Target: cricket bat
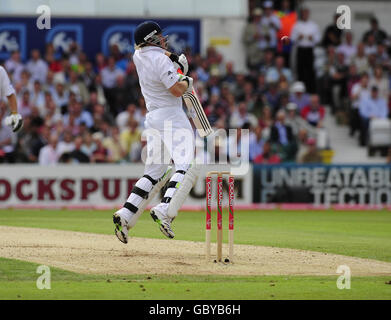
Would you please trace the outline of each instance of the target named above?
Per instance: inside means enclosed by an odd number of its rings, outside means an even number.
[[[187,108],[191,118],[200,136],[201,137],[205,137],[213,133],[213,130],[206,115],[193,86],[193,89],[191,93],[187,92],[183,94],[182,98]],[[169,57],[171,56],[171,52],[165,51],[165,54]],[[182,73],[180,69],[178,69],[178,72]]]

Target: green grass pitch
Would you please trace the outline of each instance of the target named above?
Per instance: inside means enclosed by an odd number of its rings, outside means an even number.
[[[387,284],[391,277],[352,277],[350,290],[338,290],[336,286],[337,274],[333,276],[260,276],[249,277],[231,276],[163,276],[127,275],[121,276],[83,275],[52,268],[52,290],[37,290],[35,283],[37,277],[36,264],[20,261],[0,258],[0,299],[391,299],[391,285]],[[237,211],[235,219],[235,243],[303,249],[361,257],[391,262],[391,212],[387,211],[312,211],[267,211],[257,212]],[[110,211],[31,210],[0,210],[0,225],[46,228],[108,234],[113,234],[113,229]],[[177,239],[200,241],[204,241],[205,216],[199,212],[180,213],[174,224]],[[139,237],[162,238],[148,214],[144,214],[137,225],[131,234]]]

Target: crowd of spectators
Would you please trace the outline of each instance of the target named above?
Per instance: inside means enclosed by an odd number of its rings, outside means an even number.
[[[194,53],[188,47],[185,53],[189,63],[189,75],[194,78],[195,86],[207,116],[213,126],[218,129],[239,128],[250,129],[250,160],[255,163],[304,162],[323,162],[318,147],[327,148],[327,144],[320,146],[316,135],[322,129],[326,103],[335,112],[347,104],[350,113],[351,133],[361,131],[360,142],[364,143],[370,117],[388,117],[389,85],[388,35],[378,27],[376,19],[371,20],[371,28],[358,43],[354,45],[352,33],[329,26],[322,35],[316,23],[310,20],[310,13],[308,9],[301,10],[299,16],[291,2],[282,0],[279,8],[273,8],[273,1],[264,1],[259,7],[255,1],[250,1],[250,14],[249,21],[243,33],[243,43],[246,49],[248,73],[236,73],[234,62],[228,61],[213,47],[208,48],[205,55]],[[32,50],[29,61],[21,61],[19,52],[15,51],[4,65],[10,76],[18,97],[18,107],[24,119],[24,128],[16,137],[2,122],[6,112],[5,101],[0,102],[0,162],[25,162],[45,164],[68,163],[140,162],[142,146],[141,135],[147,110],[139,87],[137,74],[131,54],[122,54],[117,46],[113,44],[109,57],[98,52],[93,59],[89,59],[76,43],[72,43],[67,51],[59,56],[52,44],[48,44],[43,52]],[[292,41],[283,44],[279,40],[282,35],[290,35]],[[318,47],[323,48],[323,56],[315,52]]]

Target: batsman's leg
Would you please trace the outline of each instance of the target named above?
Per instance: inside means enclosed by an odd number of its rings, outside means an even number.
[[[130,228],[134,227],[138,219],[152,199],[154,198],[169,179],[172,171],[172,167],[164,165],[151,165],[146,167],[143,177],[138,180],[134,186],[128,198],[123,207],[113,214],[113,221],[115,225],[115,233],[117,237],[121,242],[126,243],[128,242],[128,232]]]
[[[172,239],[175,235],[170,225],[177,215],[178,211],[184,202],[191,189],[195,183],[198,175],[198,169],[195,165],[194,160],[194,134],[190,123],[184,113],[178,116],[177,121],[172,123],[173,137],[170,154],[174,162],[176,171],[173,175],[168,184],[167,189],[161,202],[151,210],[151,217],[157,222],[162,233]],[[165,140],[166,147],[168,147]],[[189,164],[194,163],[193,166]]]

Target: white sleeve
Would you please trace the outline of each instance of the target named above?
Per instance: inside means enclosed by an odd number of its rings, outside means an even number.
[[[160,60],[159,69],[157,70],[159,74],[159,78],[164,85],[167,89],[171,88],[179,79],[179,77],[176,71],[172,62],[168,57],[164,55]]]
[[[15,91],[11,83],[7,73],[4,68],[0,66],[0,99],[4,97],[7,97],[15,93]]]
[[[39,156],[38,161],[40,165],[47,165],[48,163],[47,159],[46,148],[44,147],[42,147],[39,153]]]
[[[277,17],[279,16],[273,15],[272,18],[273,23],[277,29],[278,30],[282,29],[281,28],[281,22],[279,18]]]
[[[299,34],[299,26],[297,22],[296,22],[293,27],[291,33],[291,38],[293,42],[296,42],[298,38]]]
[[[360,91],[360,86],[357,82],[356,84],[354,84],[351,90],[351,96],[357,95]]]
[[[315,23],[313,23],[314,34],[313,43],[315,45],[320,42],[321,38],[321,36],[318,25]]]

